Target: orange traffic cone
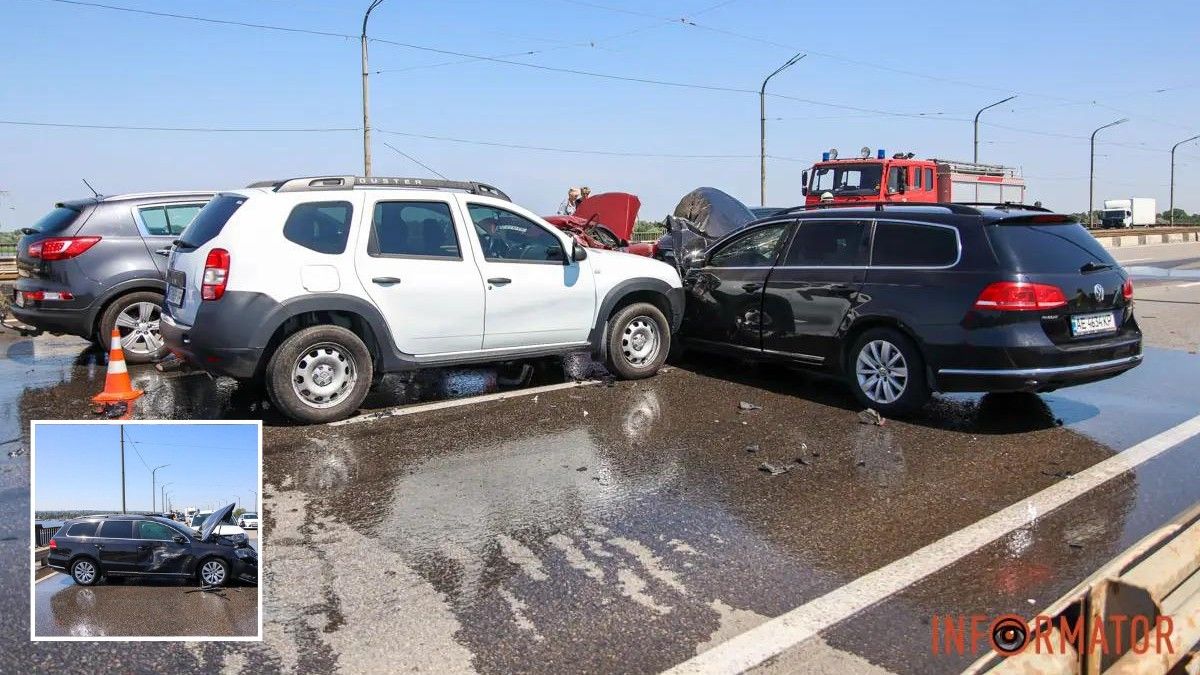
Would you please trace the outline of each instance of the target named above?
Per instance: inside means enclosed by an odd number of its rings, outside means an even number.
[[[112,340],[104,390],[92,399],[94,403],[103,403],[121,401],[131,401],[141,396],[143,391],[133,389],[128,372],[121,343],[120,331],[114,327],[112,334]]]

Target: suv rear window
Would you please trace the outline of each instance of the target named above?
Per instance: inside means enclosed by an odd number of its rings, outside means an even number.
[[[1077,222],[1058,224],[998,224],[987,227],[988,236],[1004,268],[1016,271],[1042,273],[1061,273],[1078,271],[1083,264],[1095,262],[1116,266],[1116,262],[1092,235]]]
[[[284,226],[283,233],[286,239],[306,248],[325,254],[342,254],[345,249],[352,212],[352,205],[344,200],[331,202],[316,202],[300,204],[294,207]]]
[[[59,205],[41,218],[30,227],[42,234],[54,234],[62,231],[71,225],[81,212],[63,205]]]
[[[880,221],[876,225],[871,265],[890,267],[946,267],[955,264],[959,254],[959,246],[956,232],[953,228],[922,224]]]
[[[67,531],[66,535],[70,537],[87,537],[94,536],[97,528],[97,522],[93,521],[87,521],[74,524]]]
[[[239,195],[219,195],[202,208],[191,223],[184,230],[179,238],[181,245],[190,248],[195,248],[203,245],[218,235],[236,210],[245,202],[247,198]]]

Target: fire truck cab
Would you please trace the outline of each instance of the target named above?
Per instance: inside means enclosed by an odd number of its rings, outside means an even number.
[[[935,159],[915,159],[913,153],[898,153],[889,158],[881,148],[873,159],[869,148],[863,148],[860,158],[838,159],[836,149],[823,153],[822,160],[801,175],[806,204],[869,202],[906,202],[927,203],[942,202],[1025,203],[1025,183],[1016,170],[1008,167]]]

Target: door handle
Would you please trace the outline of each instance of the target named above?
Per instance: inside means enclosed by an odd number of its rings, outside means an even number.
[[[487,279],[487,283],[499,286],[506,285],[512,282],[510,278],[504,278],[498,277],[496,278],[491,278]]]
[[[385,277],[376,277],[372,278],[372,282],[377,284],[384,285],[397,284],[401,282],[400,278],[387,276]]]
[[[170,256],[173,247],[165,247],[156,250],[155,254],[166,257]]]
[[[753,292],[761,289],[763,285],[756,283],[747,283],[742,285],[742,289],[747,292]]]
[[[138,550],[145,550],[150,548],[150,546],[148,545],[140,545],[136,548],[138,548]]]

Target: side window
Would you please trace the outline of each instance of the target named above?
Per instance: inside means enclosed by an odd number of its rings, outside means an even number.
[[[794,237],[785,259],[784,265],[802,267],[856,267],[865,265],[865,248],[863,244],[867,227],[867,221],[814,220],[801,222]]]
[[[374,208],[371,233],[368,245],[368,254],[374,256],[420,256],[461,260],[461,255],[449,205],[442,202],[378,202]]]
[[[100,529],[100,537],[115,538],[133,539],[133,521],[125,520],[113,520],[111,521],[104,521]]]
[[[337,201],[333,202],[316,202],[300,204],[293,208],[283,228],[285,238],[299,245],[320,253],[337,254],[344,252],[353,209],[349,202]]]
[[[159,206],[157,207],[149,207],[139,208],[139,214],[146,230],[146,234],[153,236],[163,236],[169,234],[169,225],[165,207]]]
[[[758,228],[731,241],[710,256],[708,266],[719,267],[768,267],[774,264],[783,236],[787,230],[789,223],[781,223]]]
[[[909,267],[946,267],[954,264],[958,258],[959,252],[958,237],[955,228],[911,223],[881,221],[876,224],[871,265],[876,266]]]
[[[907,169],[903,167],[894,167],[889,169],[888,176],[887,189],[889,193],[894,193],[898,192],[902,176]]]
[[[150,540],[170,540],[179,533],[172,528],[164,524],[152,521],[138,521],[138,538]]]
[[[168,229],[168,233],[172,235],[178,235],[193,221],[203,206],[202,204],[179,204],[165,207]]]
[[[933,176],[933,168],[924,168],[925,184],[925,191],[932,191],[934,183]]]
[[[923,188],[922,175],[923,173],[920,167],[914,167],[912,171],[913,176],[912,185],[913,189],[919,190]]]
[[[94,521],[87,521],[74,524],[70,527],[66,534],[71,537],[88,537],[95,536],[98,523]]]
[[[499,262],[544,262],[551,261],[561,264],[565,259],[565,253],[560,240],[540,225],[524,217],[503,209],[471,203],[468,208],[472,219],[475,233],[487,260]]]

